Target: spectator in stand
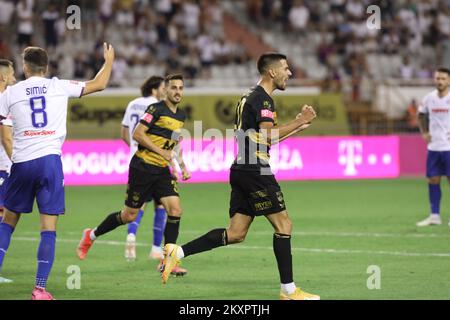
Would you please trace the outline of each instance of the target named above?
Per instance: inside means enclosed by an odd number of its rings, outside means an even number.
[[[135,17],[133,9],[134,1],[132,0],[118,0],[116,3],[117,7],[116,18],[116,22],[119,27],[131,28],[136,25],[135,24]]]
[[[127,84],[127,78],[126,73],[128,69],[128,65],[126,59],[121,55],[116,53],[116,57],[113,64],[113,69],[111,79],[111,86],[115,87],[119,87]]]
[[[42,15],[42,19],[44,23],[44,30],[46,47],[48,48],[52,47],[53,48],[58,45],[58,35],[57,31],[56,24],[59,18],[59,13],[58,8],[55,3],[49,3],[48,9],[44,11]]]
[[[4,35],[0,34],[0,57],[10,60],[14,60],[12,59],[12,55],[10,47],[6,41],[4,41],[3,36]]]
[[[308,25],[309,17],[310,13],[309,10],[304,4],[303,0],[295,0],[293,6],[290,11],[289,13],[289,17],[290,25],[293,31],[301,35],[305,35],[307,25]]]
[[[246,0],[246,4],[247,14],[251,22],[255,24],[256,26],[260,26],[262,22],[263,17],[262,19],[261,12],[262,4],[260,0]]]
[[[27,46],[31,46],[32,42],[32,38],[34,30],[33,25],[33,19],[34,15],[33,14],[34,0],[20,0],[16,7],[17,16],[18,22],[17,27],[18,25],[18,45],[22,48]]]
[[[197,3],[193,0],[186,0],[183,4],[182,11],[183,9],[183,18],[185,30],[186,34],[190,37],[193,37],[198,34],[199,30],[199,26],[200,8]]]
[[[420,132],[419,128],[418,119],[418,107],[417,102],[414,98],[409,105],[407,109],[405,118],[407,127],[406,128],[406,132],[416,133]]]
[[[400,67],[399,74],[402,79],[406,80],[410,80],[414,77],[415,73],[415,70],[413,65],[411,64],[410,59],[408,56],[404,56],[406,57],[403,57],[402,65]]]
[[[6,31],[11,27],[11,25],[12,17],[15,9],[14,2],[11,0],[0,0],[0,35],[6,36],[10,33]]]
[[[82,79],[89,78],[88,74],[89,75],[94,73],[92,72],[94,71],[90,72],[90,67],[87,61],[87,58],[85,53],[80,51],[77,54],[74,58],[74,78],[77,79]]]
[[[101,22],[102,22],[102,27],[101,34],[105,34],[105,33],[108,28],[109,24],[112,19],[113,15],[113,8],[114,0],[98,0],[98,10]]]
[[[203,25],[206,30],[210,30],[211,35],[215,37],[222,36],[223,34],[223,10],[218,0],[208,0],[204,2],[204,10],[202,10],[203,15],[201,19],[201,25]]]

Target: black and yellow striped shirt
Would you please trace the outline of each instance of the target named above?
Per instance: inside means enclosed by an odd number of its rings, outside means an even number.
[[[180,131],[184,124],[186,117],[185,112],[178,107],[176,113],[172,112],[163,100],[149,106],[140,121],[140,123],[148,127],[146,134],[155,145],[165,150],[172,150],[178,142],[180,135]],[[160,155],[139,144],[138,149],[135,156],[139,158],[145,163],[150,165],[163,168],[168,167],[169,162]]]
[[[238,144],[238,152],[237,157],[230,169],[236,170],[257,171],[264,167],[270,167],[269,163],[270,157],[270,145],[261,134],[260,122],[270,122],[277,126],[277,116],[273,99],[260,85],[252,88],[250,92],[242,97],[237,106],[235,120],[235,133]]]

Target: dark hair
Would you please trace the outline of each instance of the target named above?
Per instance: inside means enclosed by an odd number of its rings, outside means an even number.
[[[258,71],[261,75],[267,71],[268,67],[274,63],[278,62],[281,60],[287,60],[287,58],[284,54],[269,52],[271,53],[266,53],[261,55],[258,59],[257,63],[257,67]]]
[[[164,78],[157,76],[152,76],[143,83],[141,87],[141,93],[143,97],[148,97],[152,94],[152,90],[154,89],[158,89],[160,87],[164,80]]]
[[[183,75],[179,74],[173,74],[166,76],[165,81],[167,85],[170,82],[168,81],[175,80],[180,80],[184,82],[184,80]]]
[[[448,68],[443,67],[439,67],[436,71],[436,72],[447,73],[448,76],[450,76],[450,69]]]
[[[5,59],[0,59],[0,67],[13,67],[13,62],[9,60]]]
[[[37,47],[28,47],[24,49],[23,57],[24,61],[34,74],[35,73],[42,72],[46,72],[46,71],[48,64],[48,57],[47,53],[44,49]]]

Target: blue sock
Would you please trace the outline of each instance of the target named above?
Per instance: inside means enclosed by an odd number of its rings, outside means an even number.
[[[0,223],[0,272],[3,264],[4,257],[9,247],[12,234],[14,230],[15,229],[11,226],[5,223]]]
[[[144,213],[144,211],[143,210],[139,210],[138,214],[135,221],[131,223],[128,224],[128,234],[132,234],[136,235],[137,234],[137,230],[138,228]]]
[[[429,198],[431,209],[431,213],[434,214],[439,214],[440,212],[441,191],[440,185],[441,184],[429,184]]]
[[[55,257],[55,253],[56,231],[42,231],[41,234],[41,239],[37,255],[38,264],[36,278],[35,286],[46,289],[46,283],[50,273]]]
[[[153,230],[153,245],[159,247],[161,244],[163,239],[166,220],[166,213],[165,209],[161,208],[156,208],[155,211]]]

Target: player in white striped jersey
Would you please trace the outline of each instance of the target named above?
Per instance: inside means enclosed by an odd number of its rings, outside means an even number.
[[[0,146],[0,223],[3,217],[4,196],[11,165],[12,145],[12,123],[11,119],[5,119],[0,122],[0,134],[2,143]],[[0,59],[0,96],[5,91],[8,86],[13,85],[16,81],[14,74],[13,64],[10,60]],[[10,283],[13,281],[0,276],[0,283]],[[1,273],[1,267],[2,263],[0,261],[0,275]]]
[[[19,220],[21,214],[32,212],[35,198],[40,213],[41,239],[37,256],[38,264],[35,285],[31,298],[35,300],[53,300],[52,295],[46,291],[46,283],[54,261],[55,254],[56,228],[58,216],[64,214],[65,210],[64,181],[61,158],[61,148],[66,136],[66,124],[68,99],[81,97],[105,89],[109,81],[114,60],[114,49],[109,45],[104,43],[104,55],[105,63],[93,80],[87,82],[83,82],[45,78],[48,70],[48,55],[44,49],[36,47],[29,47],[24,50],[23,57],[23,69],[26,80],[9,87],[0,98],[0,118],[4,119],[11,115],[13,123],[13,146],[11,174],[8,180],[5,197],[5,208],[3,220],[0,226],[0,263],[9,246],[11,235]]]
[[[433,225],[441,225],[440,213],[441,191],[440,184],[442,176],[446,176],[450,184],[450,92],[449,88],[450,82],[450,69],[446,68],[438,68],[435,73],[435,82],[436,90],[426,95],[418,109],[419,115],[419,124],[422,135],[428,145],[427,164],[427,172],[430,208],[430,216],[424,220],[417,223],[418,227]]]

